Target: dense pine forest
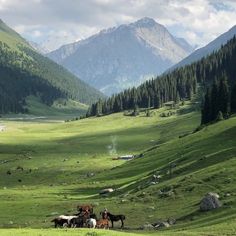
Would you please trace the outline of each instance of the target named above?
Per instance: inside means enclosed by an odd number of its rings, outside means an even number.
[[[159,76],[155,79],[146,82],[139,87],[126,90],[105,100],[100,100],[92,105],[87,112],[87,116],[104,115],[131,109],[134,109],[138,107],[145,108],[158,108],[163,106],[163,104],[169,101],[173,101],[177,103],[181,100],[190,99],[197,91],[197,84],[201,84],[204,90],[211,85],[214,80],[218,80],[219,81],[222,76],[225,78],[221,83],[225,84],[229,84],[228,93],[230,93],[231,88],[235,82],[236,66],[235,68],[236,54],[236,37],[229,41],[226,45],[221,47],[221,49],[193,64],[180,68],[176,69],[172,72]],[[231,105],[231,111],[235,111],[235,92],[232,92]],[[202,123],[208,123],[210,120],[203,118]],[[224,115],[230,111],[221,109],[223,114]],[[220,93],[223,88],[221,87],[218,92]],[[230,104],[229,100],[225,103]],[[208,91],[207,96],[210,96]],[[216,118],[214,114],[214,119]],[[204,107],[203,112],[204,114]]]
[[[25,100],[27,96],[31,95],[39,97],[42,103],[50,106],[58,98],[72,99],[87,104],[91,104],[103,96],[100,92],[89,86],[70,73],[61,66],[58,65],[49,59],[41,55],[32,49],[25,40],[1,21],[0,24],[0,56],[0,114],[12,112],[14,113],[27,112],[27,108]]]

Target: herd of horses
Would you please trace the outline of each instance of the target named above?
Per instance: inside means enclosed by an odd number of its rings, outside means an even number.
[[[85,227],[92,228],[109,229],[109,221],[111,224],[112,229],[114,226],[114,222],[120,221],[121,223],[121,228],[125,227],[124,226],[125,215],[114,215],[109,212],[105,209],[104,211],[100,212],[100,219],[98,219],[96,215],[93,211],[93,206],[91,205],[81,205],[77,207],[78,213],[71,215],[61,215],[53,219],[51,222],[54,222],[55,229],[56,228],[60,227],[81,228]]]

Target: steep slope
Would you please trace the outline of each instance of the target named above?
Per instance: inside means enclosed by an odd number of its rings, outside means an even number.
[[[138,85],[146,79],[161,73],[174,64],[181,60],[192,52],[192,48],[187,43],[175,38],[169,33],[165,27],[157,23],[152,19],[148,18],[144,18],[136,22],[105,30],[85,40],[75,43],[63,46],[57,50],[48,54],[48,57],[64,66],[77,76],[96,88],[108,95],[118,92],[125,88]]]
[[[44,104],[51,105],[57,98],[72,99],[88,104],[103,96],[102,94],[81,81],[65,69],[46,57],[43,56],[35,51],[21,36],[11,29],[2,21],[0,23],[0,55],[1,53],[0,62],[0,113],[13,112],[25,112],[25,98],[30,95],[38,96]]]
[[[204,47],[200,48],[195,51],[178,63],[171,68],[170,70],[190,64],[199,60],[204,57],[205,57],[210,54],[214,51],[216,51],[221,48],[222,45],[224,45],[231,39],[236,35],[236,26],[235,26],[225,33],[221,35],[211,42]]]

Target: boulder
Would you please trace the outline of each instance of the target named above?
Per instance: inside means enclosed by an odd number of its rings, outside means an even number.
[[[168,225],[172,225],[176,224],[176,219],[174,218],[170,218],[166,221],[170,224]]]
[[[141,225],[140,229],[145,230],[152,230],[156,228],[151,224],[146,224],[142,226]]]
[[[155,229],[167,228],[171,226],[170,225],[168,222],[163,222],[165,221],[161,222],[160,223],[155,225]]]
[[[222,205],[219,199],[219,195],[217,193],[213,193],[209,192],[211,193],[207,193],[203,198],[200,203],[200,210],[203,211],[209,211],[215,209],[220,208]]]
[[[100,192],[101,195],[106,194],[108,194],[114,192],[114,189],[112,188],[108,188],[106,189],[102,189]]]

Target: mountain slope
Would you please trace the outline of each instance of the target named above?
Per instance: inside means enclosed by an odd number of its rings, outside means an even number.
[[[205,57],[210,54],[214,51],[216,51],[221,48],[222,45],[224,45],[231,39],[236,35],[236,26],[235,26],[225,33],[221,35],[211,42],[204,47],[200,48],[195,51],[178,63],[171,68],[170,70],[190,64],[199,60],[204,57]]]
[[[107,94],[115,93],[125,88],[139,84],[146,79],[161,73],[188,55],[192,52],[191,46],[181,40],[175,38],[167,31],[165,27],[157,23],[152,19],[148,18],[144,18],[136,22],[128,25],[123,25],[106,30],[104,30],[97,34],[92,36],[88,39],[71,44],[63,46],[57,50],[48,54],[48,57],[64,66],[76,75],[94,87]]]
[[[166,102],[174,101],[177,105],[182,100],[191,99],[196,92],[199,84],[204,91],[216,78],[219,82],[224,77],[228,81],[230,86],[234,85],[236,80],[235,79],[236,69],[235,65],[236,55],[236,37],[234,37],[218,51],[196,62],[174,70],[157,77],[156,79],[147,81],[136,88],[128,89],[114,96],[109,97],[107,100],[99,101],[91,106],[87,113],[87,116],[105,115],[126,110],[132,110],[138,107],[150,109],[151,107],[158,108],[164,106]],[[234,107],[234,102],[230,104]]]
[[[44,104],[51,105],[57,98],[71,99],[79,101],[83,103],[89,104],[93,101],[95,101],[102,96],[102,94],[89,86],[70,73],[65,69],[46,57],[39,54],[18,34],[7,26],[4,22],[0,21],[0,55],[1,53],[0,62],[0,113],[13,112],[25,112],[25,98],[30,95],[38,96]]]

